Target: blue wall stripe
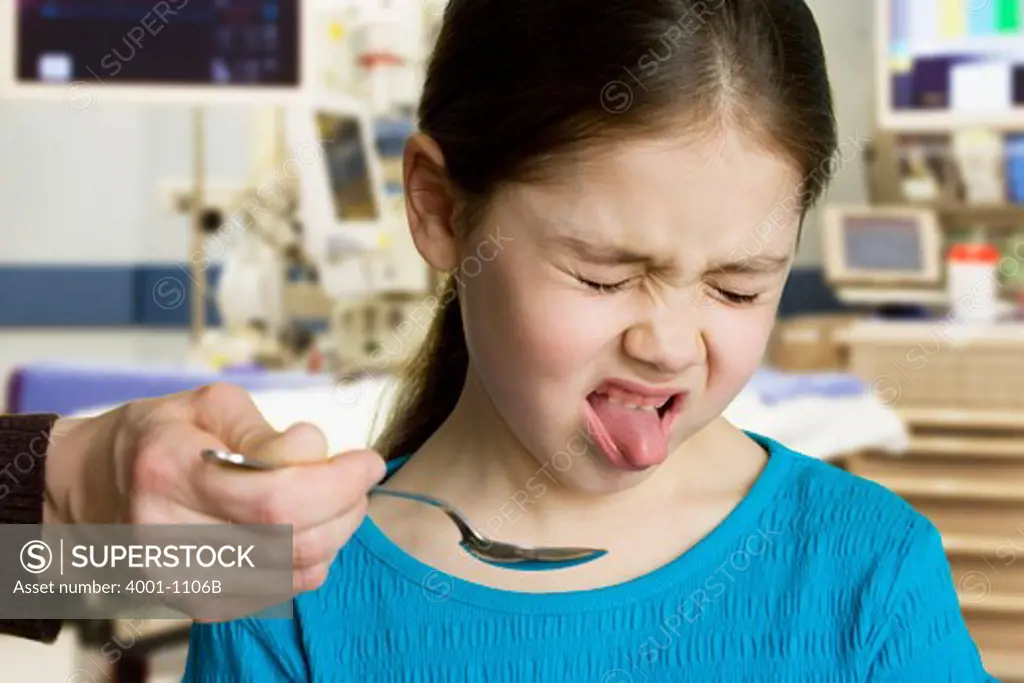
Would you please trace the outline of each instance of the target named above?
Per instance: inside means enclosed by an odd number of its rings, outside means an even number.
[[[82,265],[20,266],[0,265],[0,327],[116,327],[135,326],[165,328],[183,328],[189,325],[191,305],[191,280],[185,264]],[[818,312],[833,312],[843,309],[825,283],[819,268],[794,269],[787,285],[780,308],[781,317]],[[208,301],[208,324],[218,326],[220,319],[215,302]],[[215,287],[219,274],[219,269],[211,268],[206,272],[210,285]]]
[[[0,266],[0,326],[44,326],[57,324],[71,326],[104,326],[132,324],[135,306],[134,301],[135,284],[134,271],[131,267],[103,266]]]
[[[162,327],[186,327],[190,322],[191,281],[186,269],[176,264],[148,264],[144,265],[68,265],[20,266],[0,265],[0,327],[112,327],[135,326]],[[220,324],[215,302],[208,304],[208,322],[212,325]],[[220,271],[211,267],[207,272],[211,284],[215,284]]]
[[[191,317],[192,277],[186,264],[140,265],[135,271],[135,285],[132,293],[134,301],[133,321],[130,325],[167,328],[188,327]],[[207,305],[207,324],[215,326],[220,324],[219,312],[215,301],[208,296]],[[209,291],[213,292],[221,273],[218,267],[208,267],[206,273]]]

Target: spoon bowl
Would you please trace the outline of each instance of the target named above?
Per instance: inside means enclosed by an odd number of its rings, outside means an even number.
[[[368,491],[369,495],[384,495],[419,502],[440,509],[455,524],[461,535],[460,546],[478,560],[497,567],[522,571],[548,571],[576,566],[590,562],[607,554],[607,550],[585,547],[531,547],[496,541],[488,539],[475,530],[462,513],[444,501],[427,495],[390,489],[376,485]],[[252,470],[273,470],[280,466],[236,453],[212,449],[202,450],[203,459],[217,464]]]

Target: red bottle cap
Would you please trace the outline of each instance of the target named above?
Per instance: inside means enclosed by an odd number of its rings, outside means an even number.
[[[948,255],[948,260],[952,262],[965,263],[988,264],[997,264],[1002,256],[999,251],[995,246],[988,244],[956,244],[951,246]]]
[[[382,66],[400,66],[404,64],[404,60],[400,57],[392,53],[380,52],[368,52],[358,56],[358,64],[363,68],[372,68]]]

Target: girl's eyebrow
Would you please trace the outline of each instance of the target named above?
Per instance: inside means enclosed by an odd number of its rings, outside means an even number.
[[[642,253],[621,245],[611,244],[597,244],[573,235],[557,235],[551,237],[550,241],[554,245],[570,251],[583,260],[600,265],[641,265],[653,269],[663,268],[669,265],[654,256]]]
[[[642,253],[623,245],[595,243],[574,235],[558,234],[550,238],[550,244],[569,251],[582,260],[597,265],[641,265],[653,271],[673,272],[677,268],[672,260],[660,259],[654,255]],[[706,272],[730,275],[769,274],[781,272],[788,267],[793,257],[789,254],[778,254],[758,253],[719,264],[712,264]]]
[[[740,275],[749,274],[766,274],[777,273],[787,268],[793,257],[787,253],[783,255],[760,253],[755,255],[747,255],[742,258],[725,263],[713,265],[708,272]]]

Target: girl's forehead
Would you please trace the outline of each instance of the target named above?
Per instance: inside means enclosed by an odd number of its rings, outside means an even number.
[[[794,239],[802,211],[802,183],[797,169],[788,159],[738,137],[701,137],[690,141],[650,141],[603,148],[602,153],[560,167],[547,181],[518,186],[506,196],[505,206],[522,216],[539,238],[562,234],[574,239],[614,241],[668,251],[685,243],[699,243],[715,251],[729,251],[743,246],[761,248],[770,243],[786,244]]]

